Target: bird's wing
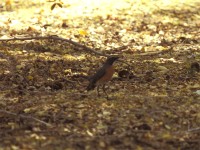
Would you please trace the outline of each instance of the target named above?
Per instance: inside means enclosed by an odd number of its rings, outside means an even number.
[[[91,78],[91,82],[95,83],[94,84],[105,75],[106,71],[105,67],[106,68],[104,65],[103,67],[98,70],[95,75]]]
[[[87,88],[88,91],[94,89],[96,85],[96,82],[104,76],[106,72],[105,68],[107,67],[103,67],[99,69],[96,73],[97,74],[95,74],[90,78],[90,82]]]

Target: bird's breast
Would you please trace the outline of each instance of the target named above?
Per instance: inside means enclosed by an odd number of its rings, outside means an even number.
[[[100,78],[98,82],[101,83],[105,83],[111,80],[114,73],[114,67],[112,66],[110,66],[106,68],[104,76]]]

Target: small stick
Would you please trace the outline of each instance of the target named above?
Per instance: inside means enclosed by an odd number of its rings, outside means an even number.
[[[59,37],[55,35],[51,35],[53,36],[46,36],[30,37],[16,37],[4,39],[0,39],[0,42],[6,41],[4,42],[13,41],[20,40],[18,41],[33,40],[58,40],[69,43],[85,50],[101,56],[109,57],[109,55],[104,54],[100,52],[93,50],[93,49],[81,44],[71,40],[72,39],[67,39],[60,37]]]
[[[4,110],[0,110],[0,112],[12,115],[23,118],[30,119],[34,120],[35,121],[45,125],[49,127],[52,127],[52,125],[43,121],[38,119],[31,116],[27,116],[25,115],[19,114]]]
[[[198,128],[192,128],[188,129],[188,132],[191,132],[200,131],[200,127],[196,127]]]

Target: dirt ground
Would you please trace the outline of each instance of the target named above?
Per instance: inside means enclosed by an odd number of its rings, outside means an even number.
[[[61,1],[29,0],[2,0],[0,4],[0,106],[0,150],[23,150],[33,149],[38,150],[42,149],[55,150],[125,150],[200,150],[200,68],[199,64],[200,58],[200,4],[199,0],[168,1],[160,0],[156,1],[106,0],[81,0]],[[88,80],[102,64],[105,60],[104,55],[119,55],[121,61],[114,63],[116,72],[106,87],[110,98],[108,101],[102,91],[101,96],[97,96],[96,91],[86,91]],[[45,40],[39,39],[2,41],[2,39],[33,37],[39,36],[57,36],[74,41],[93,49],[96,53],[67,42],[49,39]]]

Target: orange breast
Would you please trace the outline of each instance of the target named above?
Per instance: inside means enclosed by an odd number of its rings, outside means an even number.
[[[114,73],[114,69],[113,66],[109,66],[106,70],[106,71],[105,75],[101,78],[100,79],[98,82],[99,83],[105,83],[111,80]]]

